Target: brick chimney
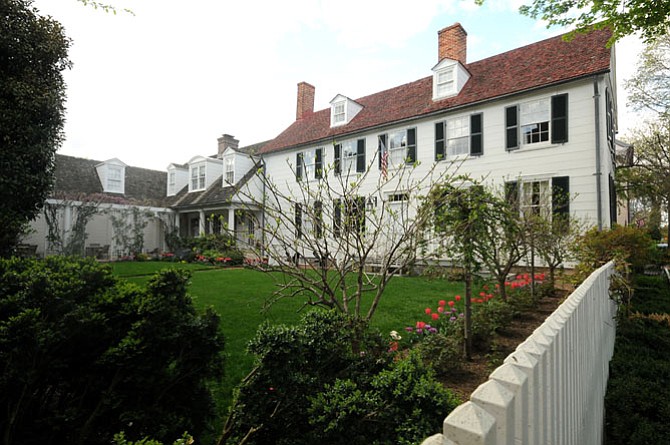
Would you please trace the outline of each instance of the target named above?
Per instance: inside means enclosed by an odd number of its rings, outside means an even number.
[[[299,82],[298,85],[297,104],[296,115],[296,120],[300,120],[302,118],[306,115],[314,112],[314,107],[315,87],[305,82]]]
[[[438,31],[438,62],[439,62],[446,58],[459,61],[461,64],[466,65],[467,34],[459,22],[455,24]]]
[[[224,151],[229,147],[236,149],[239,147],[239,141],[233,136],[228,134],[224,134],[218,138],[218,158],[222,158]]]

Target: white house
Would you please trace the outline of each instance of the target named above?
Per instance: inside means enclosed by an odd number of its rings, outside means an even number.
[[[427,78],[352,100],[343,92],[331,100],[329,108],[314,111],[314,87],[304,82],[298,84],[297,119],[276,138],[263,146],[259,153],[272,180],[286,189],[286,193],[295,193],[305,181],[319,181],[345,174],[357,174],[374,191],[381,175],[405,169],[418,177],[434,169],[438,172],[454,168],[454,160],[459,166],[459,172],[477,178],[517,196],[522,211],[567,212],[597,227],[608,228],[616,219],[616,199],[614,187],[616,112],[615,51],[606,45],[611,34],[606,30],[596,30],[567,42],[561,35],[478,61],[467,61],[467,34],[459,23],[438,31],[438,63],[426,66]],[[372,200],[366,195],[368,211],[389,201],[412,200],[419,190],[398,190],[398,184],[389,184],[388,191]],[[571,194],[568,205],[555,199],[559,192]],[[304,213],[304,208],[295,208],[294,212]]]

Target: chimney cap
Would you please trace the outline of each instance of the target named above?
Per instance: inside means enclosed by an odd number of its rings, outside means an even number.
[[[466,31],[460,23],[461,22],[457,22],[453,24],[438,31],[438,34],[451,30],[453,28],[460,28],[462,32],[466,35],[467,35],[467,32]]]

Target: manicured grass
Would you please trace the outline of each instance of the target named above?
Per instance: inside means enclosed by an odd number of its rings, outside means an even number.
[[[153,261],[140,262],[124,261],[114,262],[109,263],[112,270],[115,275],[121,277],[130,277],[151,275],[162,269],[169,268],[176,268],[194,271],[211,269],[214,267],[206,264],[192,263],[169,262]]]
[[[301,318],[301,311],[309,310],[300,298],[284,298],[265,308],[277,288],[271,275],[248,269],[221,269],[190,264],[160,262],[112,263],[114,274],[143,286],[157,270],[169,267],[193,270],[189,292],[200,309],[210,306],[221,316],[221,326],[226,342],[225,349],[226,361],[225,376],[219,388],[219,409],[223,416],[231,402],[232,390],[253,367],[253,358],[246,353],[246,345],[255,334],[259,325],[264,321],[276,324],[293,324]],[[438,300],[448,298],[463,292],[462,284],[438,280],[433,280],[421,277],[394,277],[388,285],[371,323],[385,333],[395,330],[399,331],[425,317],[423,310],[427,307],[436,307]]]

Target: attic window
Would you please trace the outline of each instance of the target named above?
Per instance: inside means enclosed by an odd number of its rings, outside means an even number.
[[[438,100],[458,95],[470,78],[470,74],[464,66],[459,61],[448,59],[444,59],[433,67],[433,100]]]
[[[234,173],[234,157],[232,156],[227,156],[225,159],[225,182],[231,184],[232,184],[236,181],[234,181],[235,177]]]
[[[107,182],[107,186],[106,191],[111,192],[123,193],[123,168],[119,166],[109,165],[108,168]]]
[[[362,109],[362,105],[340,94],[338,94],[334,99],[330,101],[331,109],[331,117],[330,115],[331,128],[348,124]]]
[[[455,90],[455,65],[443,70],[436,73],[436,96],[443,97],[453,93]]]
[[[336,103],[332,105],[332,122],[333,126],[342,124],[346,122],[346,105],[344,101]]]

